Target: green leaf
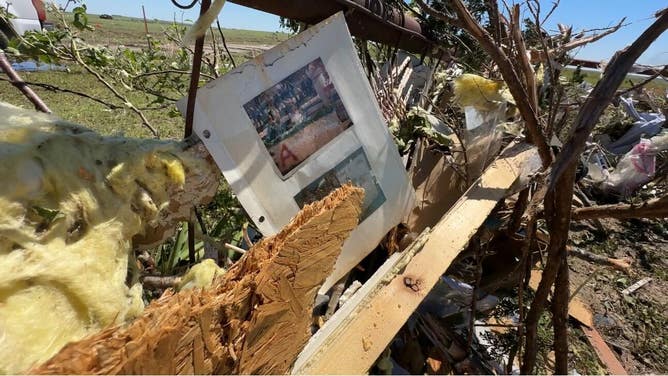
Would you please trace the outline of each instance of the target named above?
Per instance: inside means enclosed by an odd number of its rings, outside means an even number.
[[[6,52],[4,53],[15,56],[20,56],[21,54],[19,50],[13,47],[7,47],[4,51]]]
[[[88,25],[88,17],[86,11],[87,9],[85,4],[74,8],[73,11],[74,17],[73,24],[77,29],[82,30],[93,30],[95,29]]]
[[[56,220],[66,217],[59,210],[51,209],[44,208],[39,206],[32,206],[32,210],[39,216],[43,218],[47,225],[49,225]]]

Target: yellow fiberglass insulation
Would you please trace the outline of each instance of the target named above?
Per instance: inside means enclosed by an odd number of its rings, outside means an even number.
[[[83,127],[65,122],[53,116],[17,108],[0,102],[0,267],[0,373],[18,373],[48,359],[65,345],[109,325],[127,322],[143,311],[141,286],[137,284],[130,287],[126,284],[129,255],[133,248],[142,244],[154,244],[168,235],[169,230],[164,230],[170,220],[181,219],[188,214],[192,205],[209,199],[216,191],[218,176],[210,160],[194,152],[196,148],[183,142],[104,137]],[[188,191],[192,184],[199,185],[195,193]]]
[[[463,74],[453,80],[454,100],[457,104],[463,107],[471,106],[480,111],[491,111],[497,108],[498,104],[504,102],[514,102],[513,98],[505,87],[504,81],[495,81],[473,74]]]

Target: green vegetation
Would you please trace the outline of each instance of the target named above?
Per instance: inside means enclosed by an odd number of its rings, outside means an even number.
[[[668,78],[656,78],[645,86],[647,89],[660,92],[664,90],[668,89]],[[596,84],[600,78],[601,73],[589,71],[581,70],[577,79],[579,83],[579,78],[592,85]],[[633,75],[629,75],[626,80],[622,84],[620,89],[628,88],[645,80],[647,78],[640,77]],[[562,72],[562,77],[570,81],[573,81],[573,77],[577,68],[567,67]]]
[[[104,105],[76,95],[46,90],[36,86],[32,86],[36,93],[40,96],[53,112],[63,119],[89,127],[103,134],[123,134],[130,137],[152,137],[151,133],[141,124],[141,120],[129,109],[110,109]],[[45,83],[65,89],[80,91],[112,103],[117,102],[107,89],[90,74],[78,68],[72,67],[72,72],[20,72],[22,78],[27,81]],[[143,111],[153,126],[157,128],[162,138],[179,138],[183,136],[183,119],[177,114],[171,114],[168,108],[160,110]],[[32,108],[30,102],[15,88],[5,81],[0,81],[0,101],[6,102],[26,108]],[[147,105],[148,101],[144,95],[138,92],[125,89],[119,89],[140,108]]]
[[[156,72],[165,69],[180,70],[187,73],[191,56],[178,42],[187,25],[168,21],[148,20],[152,51],[147,52],[148,41],[145,34],[143,19],[114,15],[112,19],[102,19],[97,15],[87,14],[84,7],[76,7],[73,12],[61,14],[54,10],[50,11],[49,18],[56,23],[56,32],[51,32],[49,36],[33,35],[28,39],[39,48],[28,48],[27,57],[37,53],[39,59],[45,61],[56,61],[67,66],[69,71],[25,72],[20,73],[24,80],[51,85],[63,89],[81,92],[119,108],[112,108],[96,101],[69,93],[59,92],[32,85],[35,91],[56,114],[66,120],[85,125],[103,134],[122,134],[132,137],[152,137],[151,133],[143,126],[140,118],[113,95],[104,84],[78,64],[72,54],[63,53],[66,49],[46,49],[38,47],[62,44],[68,48],[67,35],[63,40],[64,21],[71,27],[77,27],[74,33],[80,40],[79,44],[80,54],[86,63],[101,74],[131,103],[142,111],[151,125],[156,128],[161,138],[181,138],[183,133],[183,119],[171,102],[186,95],[189,78],[188,74],[165,74],[144,76],[145,73]],[[246,30],[222,29],[227,42],[248,46],[276,44],[288,38],[289,34]],[[203,66],[202,71],[209,79],[227,71],[230,66],[228,56],[218,49],[218,59],[209,57],[211,63]],[[0,81],[0,100],[24,107],[32,107],[18,90],[5,81]],[[232,56],[237,64],[251,57],[249,53],[233,53]],[[216,43],[220,42],[219,32],[215,30]],[[105,45],[109,50],[95,48]],[[165,95],[169,100],[152,94]],[[206,48],[213,48],[210,42]]]
[[[117,15],[113,15],[113,19],[101,19],[98,15],[88,14],[88,24],[95,29],[82,32],[81,37],[91,44],[98,44],[108,46],[116,46],[121,45],[135,47],[146,47],[146,37],[143,19]],[[270,32],[250,30],[228,29],[222,28],[227,43],[249,45],[274,45],[288,39],[290,34],[282,32]],[[147,24],[149,33],[152,37],[165,42],[164,31],[173,24],[185,25],[191,20],[181,20],[167,21],[147,18]],[[214,35],[218,43],[222,40],[214,24]],[[58,23],[58,15],[51,12],[50,17],[54,22]],[[141,14],[141,6],[137,4],[137,13]],[[73,16],[71,12],[64,15],[69,19]],[[151,10],[147,8],[147,17]]]

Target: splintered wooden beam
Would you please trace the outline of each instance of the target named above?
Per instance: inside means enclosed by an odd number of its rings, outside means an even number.
[[[525,144],[515,144],[505,150],[442,218],[430,233],[423,233],[408,250],[389,259],[355,296],[338,311],[332,317],[310,341],[300,355],[292,370],[293,374],[361,374],[367,372],[458,254],[465,248],[470,239],[478,230],[500,200],[506,196],[511,186],[518,178],[526,161],[537,156],[536,149]]]
[[[29,371],[33,374],[274,374],[287,373],[310,336],[311,317],[315,296],[320,286],[331,272],[345,239],[357,225],[363,198],[363,190],[346,185],[333,192],[323,200],[304,207],[280,233],[255,245],[235,265],[208,288],[168,292],[149,306],[139,318],[126,326],[111,327],[80,341],[69,344],[47,362]]]

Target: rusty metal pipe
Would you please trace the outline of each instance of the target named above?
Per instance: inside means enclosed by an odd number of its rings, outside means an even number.
[[[315,24],[340,11],[346,12],[346,18],[351,34],[360,38],[393,46],[413,53],[441,55],[444,51],[435,43],[421,34],[421,27],[416,19],[397,10],[390,8],[381,0],[240,0],[228,0],[234,3],[302,22],[309,24]]]

